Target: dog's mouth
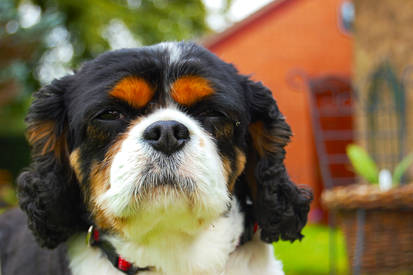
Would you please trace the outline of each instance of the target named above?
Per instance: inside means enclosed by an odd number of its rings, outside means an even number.
[[[131,172],[129,173],[130,187],[129,191],[125,190],[130,194],[130,203],[135,206],[147,201],[177,199],[182,199],[184,198],[192,200],[196,196],[198,183],[197,183],[196,178],[193,177],[194,171],[189,172],[185,167],[184,162],[179,154],[167,156],[164,156],[160,154],[153,154],[142,161],[137,173]]]
[[[140,194],[145,193],[157,188],[173,190],[177,192],[181,192],[185,194],[192,194],[195,190],[196,184],[195,180],[191,177],[185,176],[181,169],[180,165],[172,166],[163,166],[158,163],[151,163],[146,165],[141,176],[137,185],[137,193]]]

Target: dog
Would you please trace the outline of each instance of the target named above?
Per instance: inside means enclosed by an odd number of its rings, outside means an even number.
[[[237,71],[234,66],[223,61],[203,47],[191,42],[165,42],[160,44],[134,49],[124,49],[107,52],[86,63],[77,71],[54,81],[36,92],[27,116],[27,139],[32,149],[32,164],[18,177],[17,186],[20,210],[13,210],[3,215],[0,221],[0,241],[2,274],[68,274],[79,275],[102,274],[238,274],[283,274],[282,264],[274,258],[272,244],[280,239],[292,241],[303,238],[301,231],[306,222],[312,195],[308,189],[296,186],[290,179],[284,166],[285,148],[292,134],[269,89]]]

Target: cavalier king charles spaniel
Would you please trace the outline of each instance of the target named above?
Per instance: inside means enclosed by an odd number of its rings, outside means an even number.
[[[101,275],[130,274],[203,274],[253,274],[258,275],[283,274],[281,263],[274,258],[272,243],[280,239],[292,241],[302,238],[301,231],[306,222],[312,195],[310,191],[291,182],[284,165],[285,147],[291,136],[291,131],[268,89],[259,82],[254,82],[204,48],[190,42],[169,42],[152,46],[107,52],[86,63],[75,73],[54,81],[36,92],[27,116],[27,138],[32,148],[32,165],[19,176],[17,183],[19,203],[22,210],[13,210],[3,215],[0,222],[0,238],[2,275],[45,274]]]

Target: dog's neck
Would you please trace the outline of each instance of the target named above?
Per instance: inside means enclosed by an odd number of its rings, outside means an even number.
[[[144,221],[140,224],[136,221],[133,227],[126,228],[128,238],[111,235],[101,236],[113,245],[117,253],[123,258],[137,266],[142,267],[151,266],[156,271],[152,274],[221,274],[224,269],[230,255],[237,247],[243,230],[244,219],[237,202],[233,198],[230,210],[219,218],[204,224],[196,221],[197,225],[193,224],[186,224],[181,230],[167,225],[168,220],[149,225]],[[107,261],[98,248],[87,247],[84,240],[85,235],[75,237],[69,241],[69,253],[71,260],[71,267],[73,275],[94,274],[112,274],[107,272],[113,269],[114,274],[121,274]],[[91,268],[100,270],[104,268],[105,272],[100,273],[96,271],[91,272]],[[94,267],[90,267],[90,262],[100,263]],[[178,221],[169,221],[173,225]],[[99,261],[90,259],[98,257]],[[133,230],[138,233],[133,235]],[[149,226],[150,230],[146,230]]]

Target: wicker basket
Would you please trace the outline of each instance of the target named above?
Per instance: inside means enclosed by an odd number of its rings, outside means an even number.
[[[413,274],[413,184],[409,184],[401,187],[392,189],[384,192],[379,190],[377,186],[373,185],[354,185],[335,188],[324,192],[322,198],[324,204],[329,210],[334,210],[338,213],[339,221],[346,238],[347,248],[349,259],[349,263],[354,264],[354,259],[356,251],[356,247],[357,233],[361,230],[363,238],[360,257],[358,260],[360,264],[361,273],[376,274]],[[363,209],[363,218],[362,228],[358,228],[359,224],[357,218],[360,209]]]

